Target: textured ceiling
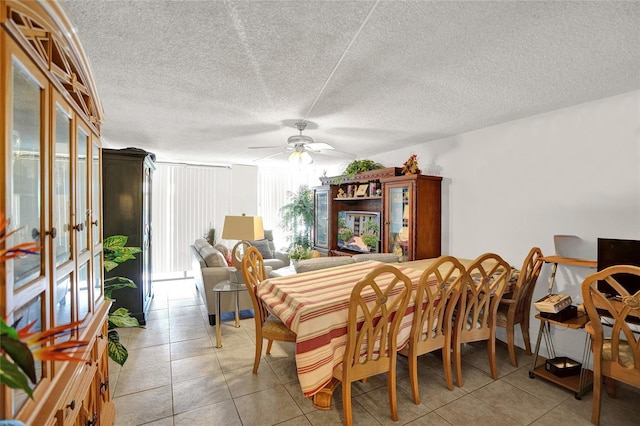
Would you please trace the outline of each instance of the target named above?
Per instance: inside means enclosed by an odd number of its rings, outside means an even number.
[[[290,136],[298,133],[293,124],[302,118],[310,122],[303,134],[361,158],[556,109],[640,89],[640,2],[558,1],[476,1],[130,1],[76,0],[62,2],[88,55],[106,115],[102,130],[106,143],[114,147],[136,146],[154,152],[161,160],[248,164],[286,164],[286,154],[253,163],[255,159],[283,151]],[[326,159],[336,161],[335,157],[315,156],[316,164]],[[276,146],[271,149],[247,149],[256,146]]]

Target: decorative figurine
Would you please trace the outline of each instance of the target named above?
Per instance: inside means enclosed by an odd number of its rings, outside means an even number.
[[[420,174],[420,168],[419,170],[418,165],[417,154],[412,154],[407,161],[403,164],[402,173],[406,175],[409,174]]]

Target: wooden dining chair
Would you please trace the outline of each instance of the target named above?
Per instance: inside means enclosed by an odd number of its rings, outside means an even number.
[[[530,309],[534,289],[542,267],[544,263],[542,259],[543,255],[541,251],[538,247],[532,247],[523,263],[519,276],[512,291],[505,293],[500,301],[498,308],[496,322],[496,326],[505,328],[507,333],[507,342],[511,364],[516,367],[518,366],[515,347],[515,325],[519,323],[522,334],[527,355],[531,355],[531,348],[529,331]]]
[[[413,319],[409,343],[399,353],[408,356],[409,373],[414,403],[420,404],[417,360],[419,356],[442,348],[443,366],[448,389],[453,391],[453,381],[451,361],[451,355],[453,314],[459,298],[462,284],[467,282],[465,267],[456,258],[449,256],[443,256],[433,263],[422,273],[416,292]]]
[[[333,377],[341,381],[345,425],[352,426],[351,385],[353,381],[362,380],[375,375],[386,372],[391,415],[394,421],[398,420],[397,410],[396,385],[397,333],[412,293],[412,281],[398,269],[389,265],[382,265],[372,270],[356,284],[351,293],[348,312],[347,341],[342,362],[333,370]]]
[[[495,381],[498,377],[497,372],[495,347],[496,333],[496,325],[497,308],[507,283],[510,273],[510,266],[498,254],[486,253],[477,258],[467,269],[467,280],[463,286],[456,311],[453,338],[453,352],[456,369],[457,386],[462,387],[463,383],[461,365],[461,345],[465,343],[486,340],[488,352],[491,375]]]
[[[640,281],[640,267],[624,265],[610,267],[586,277],[582,285],[582,293],[584,306],[589,318],[588,328],[592,341],[591,348],[593,352],[593,393],[591,422],[595,425],[599,425],[601,406],[603,378],[608,378],[616,381],[620,381],[636,387],[640,387],[640,337],[630,328],[629,321],[636,322],[640,319],[640,290],[632,295],[621,283],[622,274],[628,274],[625,278],[633,276]],[[606,290],[608,294],[604,294],[599,287],[598,281],[605,282],[611,287]],[[615,381],[613,386],[607,388],[610,397],[615,397]],[[605,334],[603,323],[607,329]]]
[[[270,314],[266,306],[261,299],[257,298],[257,289],[265,278],[264,264],[262,256],[256,247],[250,246],[246,250],[242,258],[241,265],[243,277],[253,304],[254,310],[256,337],[255,359],[254,362],[253,373],[256,375],[261,358],[263,339],[267,340],[266,354],[270,354],[273,341],[296,342],[296,334],[287,328],[282,321]]]

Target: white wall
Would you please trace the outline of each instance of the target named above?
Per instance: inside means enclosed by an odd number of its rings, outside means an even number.
[[[258,176],[258,170],[257,166],[252,166],[233,164],[232,169],[231,187],[230,189],[231,199],[229,215],[240,215],[245,214],[249,216],[253,216],[257,215],[258,197],[258,190],[257,186]]]
[[[554,254],[553,234],[572,234],[593,242],[599,237],[640,239],[640,90],[628,93],[482,129],[404,149],[371,158],[387,166],[401,166],[411,154],[416,153],[423,173],[443,175],[443,226],[442,231],[443,253],[465,258],[474,258],[483,252],[496,252],[518,268],[531,246],[539,246],[545,254]],[[573,300],[581,301],[580,283],[591,270],[559,267],[555,291],[571,294]],[[554,330],[564,338],[555,338],[558,353],[580,360],[585,336],[580,332]],[[550,268],[547,264],[543,270],[534,295],[535,300],[545,294]],[[538,330],[538,321],[532,318],[531,335],[534,345]],[[517,344],[522,347],[522,340],[517,329]]]

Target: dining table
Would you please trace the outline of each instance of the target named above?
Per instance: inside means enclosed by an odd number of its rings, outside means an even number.
[[[411,279],[414,292],[424,270],[410,267],[410,263],[385,264],[377,261],[366,261],[281,277],[267,279],[257,288],[257,295],[266,305],[269,311],[278,318],[297,335],[295,353],[297,373],[303,394],[311,399],[318,409],[330,409],[332,393],[339,383],[332,375],[334,368],[342,362],[347,338],[347,326],[349,302],[353,287],[369,272],[380,265],[393,265]],[[399,327],[397,343],[399,350],[408,343],[412,323],[414,298],[412,298]],[[392,279],[391,273],[378,279],[382,287]]]

